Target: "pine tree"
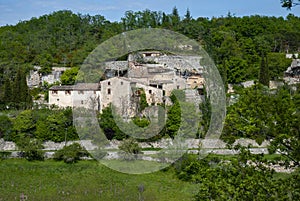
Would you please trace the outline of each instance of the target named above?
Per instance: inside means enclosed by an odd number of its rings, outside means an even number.
[[[13,100],[11,101],[14,102],[16,109],[27,109],[31,107],[32,105],[32,98],[30,94],[29,89],[26,82],[26,76],[24,72],[20,69],[18,69],[17,74],[14,81],[13,85],[12,96]]]
[[[190,21],[192,19],[191,14],[188,8],[185,15],[185,20],[188,21]]]
[[[269,87],[269,83],[270,79],[269,70],[267,58],[267,56],[264,56],[264,52],[262,55],[261,65],[260,68],[259,83],[268,87]]]
[[[6,105],[10,104],[12,100],[12,92],[11,83],[9,79],[7,78],[5,79],[4,88],[4,94],[3,101],[4,101]]]

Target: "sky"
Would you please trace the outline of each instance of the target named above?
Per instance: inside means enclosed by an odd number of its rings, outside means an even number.
[[[204,17],[215,17],[226,16],[229,12],[236,16],[262,15],[267,16],[281,16],[285,17],[290,13],[299,16],[300,14],[300,6],[296,7],[289,11],[286,9],[281,7],[280,0],[0,0],[0,26],[9,25],[14,25],[20,21],[30,20],[33,17],[37,17],[60,10],[70,10],[76,13],[95,15],[98,14],[102,15],[107,19],[111,21],[119,21],[126,11],[130,10],[135,11],[142,11],[146,9],[149,9],[153,11],[162,11],[170,14],[175,6],[179,11],[180,16],[184,16],[187,9],[189,9],[193,18]]]

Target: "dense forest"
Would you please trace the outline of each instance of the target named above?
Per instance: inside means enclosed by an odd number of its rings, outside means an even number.
[[[300,40],[299,32],[300,28],[300,18],[291,14],[285,18],[281,17],[250,16],[240,17],[236,17],[229,13],[224,17],[214,17],[210,19],[201,17],[194,19],[188,9],[183,17],[179,17],[178,9],[174,8],[171,14],[147,10],[137,12],[127,11],[122,19],[118,22],[110,22],[100,15],[93,16],[87,15],[75,14],[70,11],[60,11],[56,12],[26,21],[22,21],[14,26],[6,26],[0,27],[0,36],[1,40],[0,49],[0,83],[3,84],[5,80],[5,76],[12,77],[16,74],[18,68],[30,69],[34,65],[42,66],[41,72],[45,73],[49,72],[51,66],[79,66],[87,55],[99,44],[112,36],[128,30],[143,28],[160,28],[169,29],[183,34],[199,42],[213,58],[216,63],[223,72],[227,71],[228,83],[236,83],[250,79],[258,78],[258,73],[262,54],[269,56],[271,75],[274,79],[281,76],[284,69],[286,69],[288,62],[284,62],[284,55],[287,51],[292,53],[298,51]]]

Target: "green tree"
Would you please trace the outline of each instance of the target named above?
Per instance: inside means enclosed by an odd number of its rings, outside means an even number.
[[[42,150],[41,150],[43,147],[40,140],[35,139],[31,139],[31,138],[27,136],[27,137],[22,136],[20,139],[18,139],[17,143],[16,143],[20,151],[21,156],[25,158],[29,161],[39,160],[40,161],[44,160],[44,154]]]
[[[79,69],[76,67],[74,67],[70,69],[65,71],[62,75],[61,78],[60,78],[63,85],[73,85],[75,82],[77,77],[78,71]]]
[[[300,3],[297,3],[296,0],[281,0],[281,4],[283,8],[284,7],[288,9],[290,9],[295,6],[300,5]]]
[[[201,113],[201,119],[199,125],[200,123],[200,130],[199,137],[204,138],[209,128],[211,119],[211,106],[210,99],[209,95],[208,95],[206,90],[204,88],[204,101],[199,104],[199,108]]]
[[[262,56],[260,70],[259,83],[265,86],[269,87],[270,78],[269,71],[268,61],[267,57],[263,54]]]
[[[109,106],[103,109],[101,114],[99,116],[99,124],[101,129],[102,129],[108,140],[115,139],[120,140],[124,139],[126,135],[120,130],[115,121],[113,113],[114,106],[113,105],[109,105]]]
[[[90,156],[86,149],[81,146],[81,145],[77,143],[73,143],[73,144],[66,146],[59,150],[55,152],[54,157],[53,155],[54,160],[60,161],[64,161],[66,163],[70,164],[75,163],[80,160],[81,157],[86,157]]]
[[[35,136],[34,133],[36,129],[36,122],[33,115],[33,111],[31,110],[24,110],[14,119],[13,124],[13,129],[15,132],[14,141],[15,141],[20,138],[26,136],[30,137],[34,137]]]
[[[121,144],[120,144],[118,148],[121,150],[125,160],[129,160],[136,159],[138,154],[141,154],[141,148],[137,142],[134,138],[130,138],[123,140]]]
[[[4,138],[2,139],[9,141],[13,140],[12,137],[12,126],[13,126],[12,122],[8,116],[4,115],[0,115],[0,138]]]

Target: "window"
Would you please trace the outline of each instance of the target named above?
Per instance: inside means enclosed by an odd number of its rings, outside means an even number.
[[[65,93],[66,95],[70,95],[71,93],[71,91],[70,90],[66,90]]]
[[[123,85],[123,82],[121,80],[121,85]]]
[[[81,100],[81,104],[84,104],[84,102],[85,101]]]
[[[111,85],[110,81],[109,80],[108,85]]]
[[[111,94],[111,90],[110,87],[107,91],[107,94],[110,95]]]
[[[53,93],[51,94],[58,94],[58,91],[56,90],[51,92]]]
[[[181,86],[177,85],[177,89],[181,88],[179,87]]]
[[[59,99],[56,100],[59,101]]]
[[[149,94],[152,94],[152,90],[149,90]]]

